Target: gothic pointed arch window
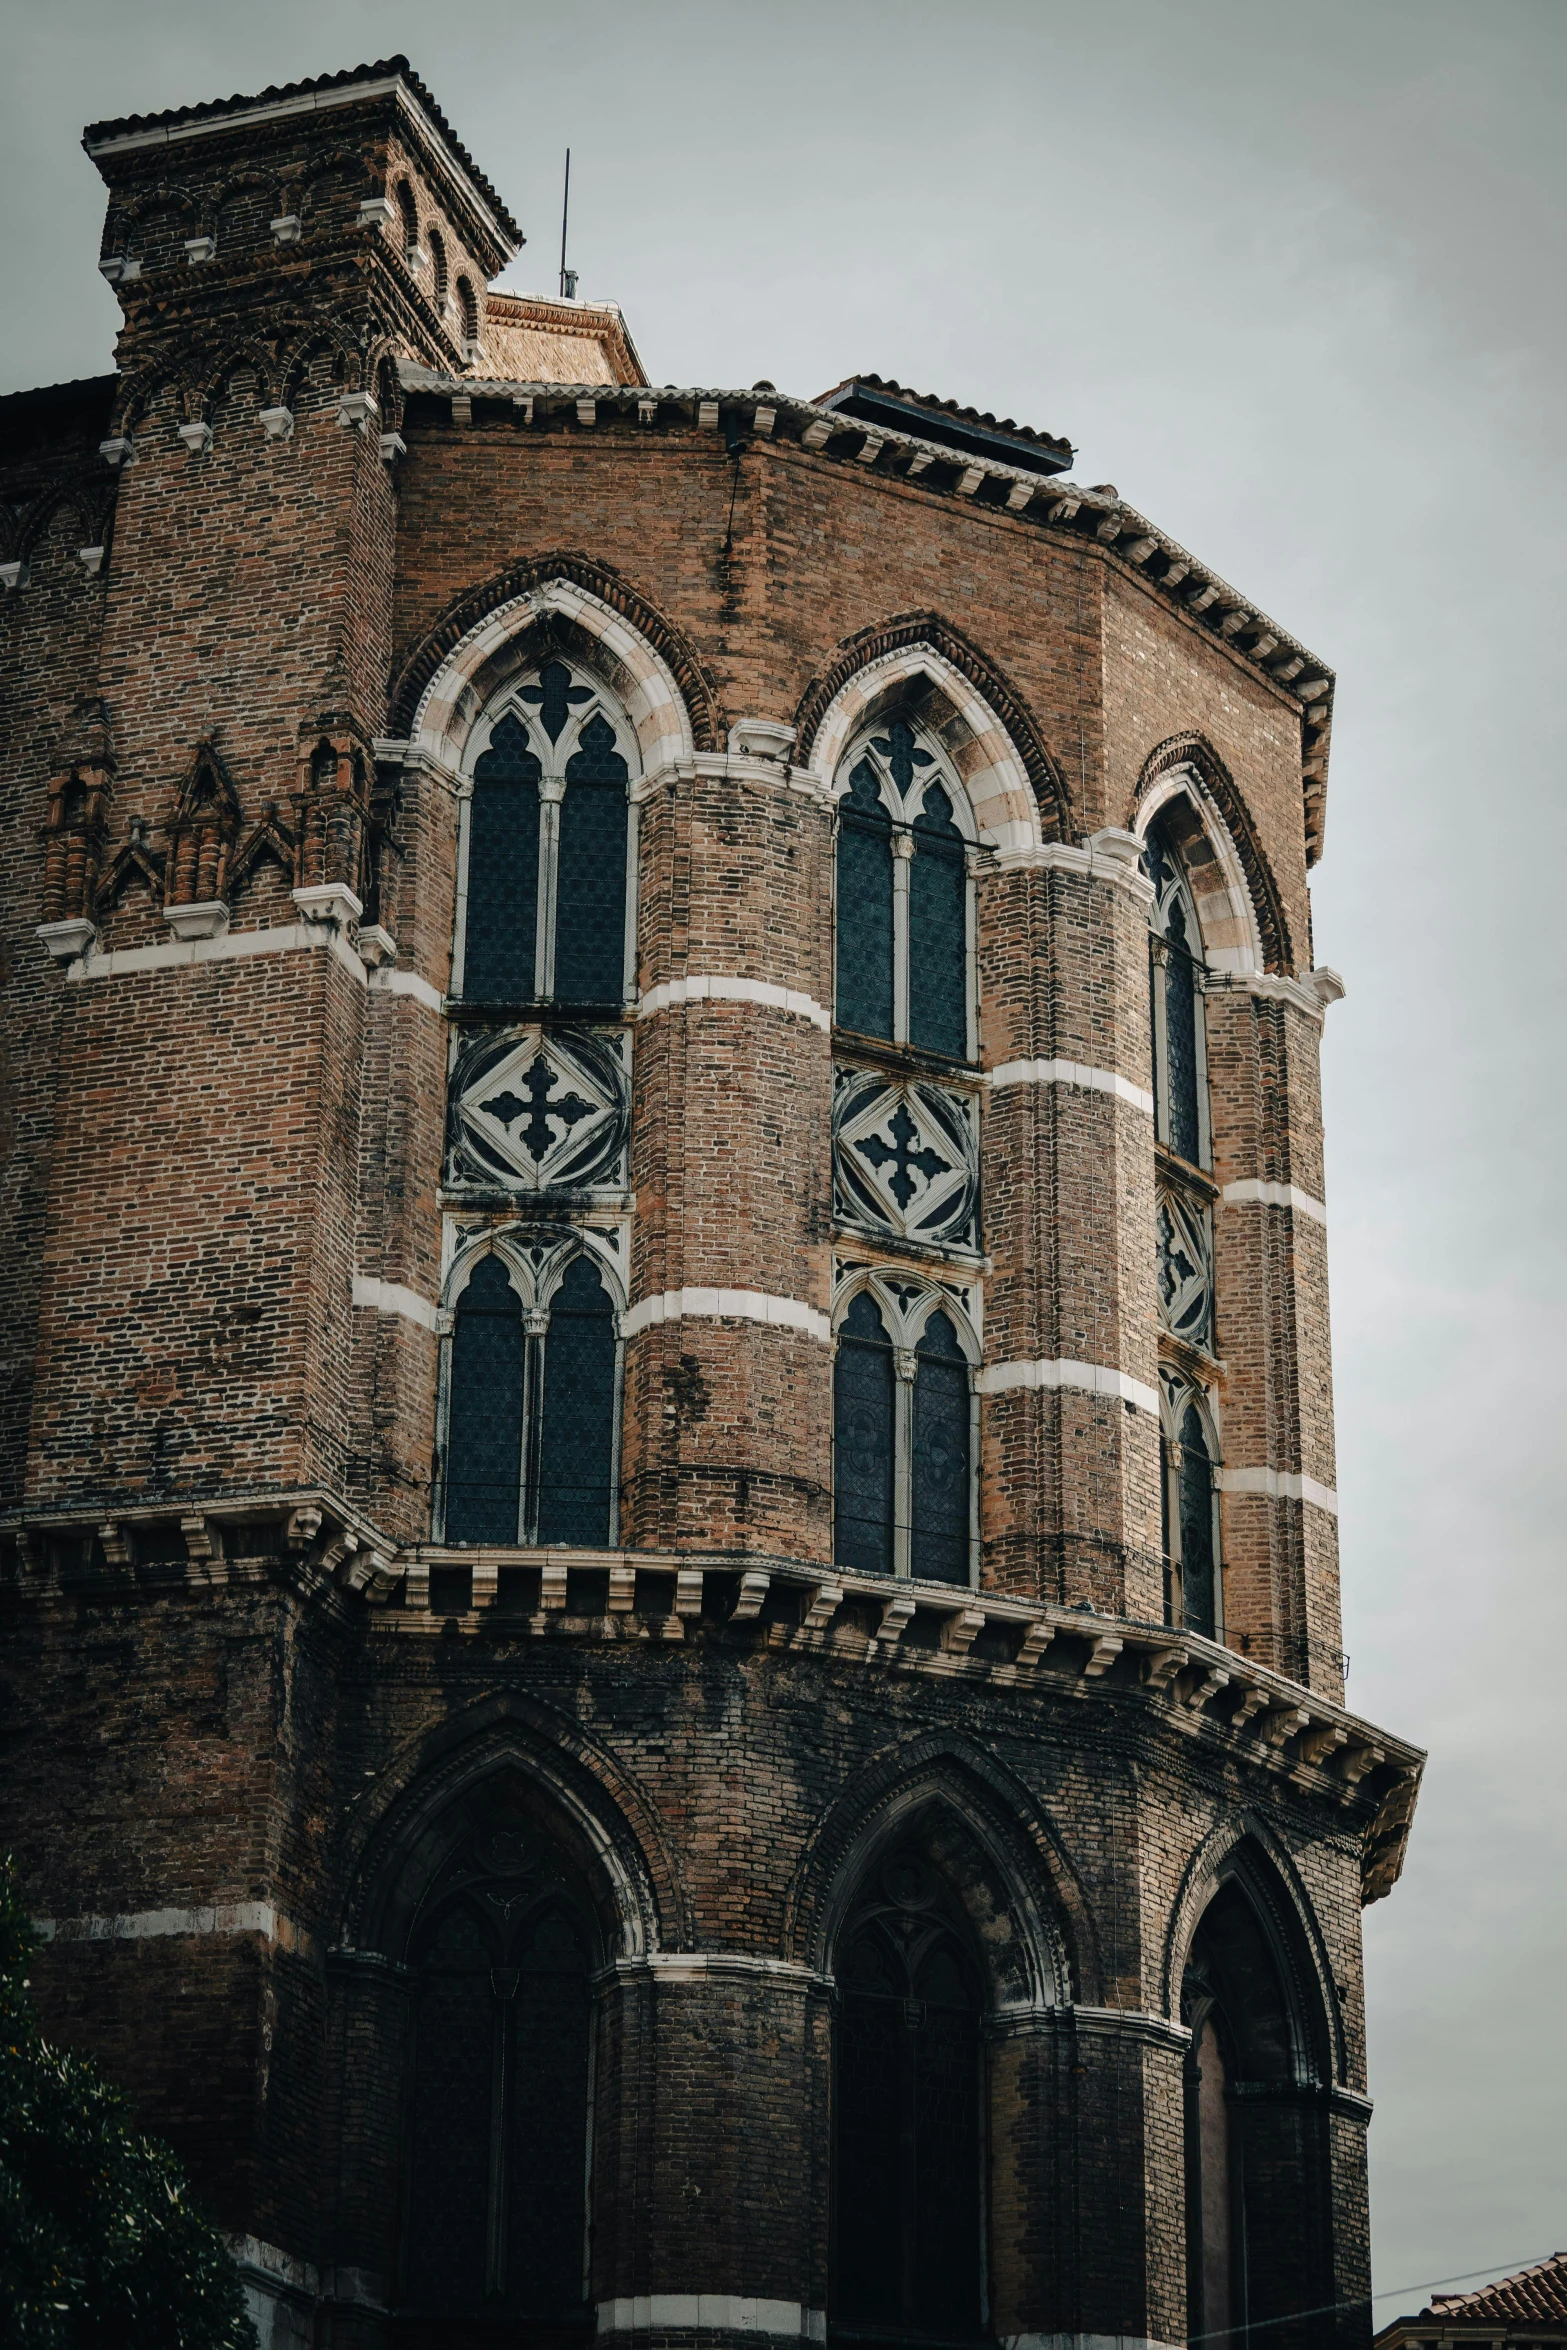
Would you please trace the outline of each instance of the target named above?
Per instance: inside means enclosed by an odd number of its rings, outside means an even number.
[[[961,1585],[973,1583],[977,1568],[977,1337],[958,1299],[933,1283],[876,1272],[845,1291],[835,1321],[834,1398],[835,1562],[850,1571]]]
[[[397,2318],[398,2339],[425,2339],[419,2328],[443,2323],[442,2342],[492,2341],[495,2328],[524,2321],[582,2324],[585,2313],[593,1918],[567,1862],[523,1818],[502,1817],[477,1825],[439,1874],[416,1917],[406,1952],[413,1988],[413,2024],[405,2149],[405,2195]]]
[[[1206,967],[1196,906],[1178,848],[1168,825],[1156,819],[1148,829],[1143,860],[1155,892],[1150,917],[1151,1017],[1156,1130],[1158,1140],[1181,1160],[1204,1169],[1210,1164],[1211,1150],[1203,995]]]
[[[836,1019],[840,1029],[964,1061],[977,1054],[972,967],[973,914],[968,849],[973,837],[966,792],[934,733],[909,716],[897,716],[861,735],[842,762],[836,873]]]
[[[837,1939],[832,2311],[836,2328],[877,2339],[933,2337],[950,2342],[978,2338],[985,2323],[983,2186],[985,2105],[981,2018],[986,2002],[983,1971],[972,1932],[952,1889],[919,1850],[898,1850],[878,1866],[854,1904]]]
[[[568,1233],[515,1234],[511,1242],[465,1262],[452,1286],[452,1329],[444,1341],[435,1537],[449,1544],[548,1545],[602,1549],[614,1543],[618,1521],[619,1295],[602,1260]]]
[[[1192,2036],[1186,2069],[1186,2189],[1189,2339],[1231,2338],[1332,2298],[1323,2216],[1330,2195],[1328,2149],[1321,2111],[1321,2059],[1297,2009],[1291,1969],[1278,1935],[1238,1876],[1222,1882],[1196,1928],[1182,1980],[1181,2015]]]
[[[1160,1441],[1166,1621],[1209,1638],[1223,1637],[1223,1604],[1218,1475],[1220,1460],[1211,1403],[1204,1390],[1179,1374],[1166,1369],[1160,1384]]]
[[[522,684],[508,687],[474,732],[469,795],[463,803],[452,991],[466,1002],[619,1011],[631,987],[634,871],[630,786],[638,770],[635,733],[618,704],[592,675],[551,656]]]

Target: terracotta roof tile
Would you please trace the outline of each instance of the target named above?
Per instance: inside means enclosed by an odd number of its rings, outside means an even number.
[[[220,122],[229,113],[269,105],[398,75],[448,149],[490,207],[503,230],[522,242],[521,232],[493,186],[458,139],[433,96],[404,55],[396,54],[386,59],[284,85],[275,85],[253,94],[237,93],[227,98],[94,123],[85,128],[82,141],[87,148],[111,138],[202,121]]]
[[[1542,2323],[1555,2326],[1567,2321],[1567,2253],[1556,2253],[1547,2260],[1472,2292],[1460,2294],[1433,2294],[1428,2310],[1421,2314],[1441,2323],[1493,2322],[1502,2325]]]

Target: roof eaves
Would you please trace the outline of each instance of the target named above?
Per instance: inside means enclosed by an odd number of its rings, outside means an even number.
[[[860,438],[859,461],[873,464],[887,446],[908,453],[910,463],[901,478],[935,490],[940,484],[923,478],[934,464],[961,471],[956,494],[971,498],[986,478],[1009,484],[1005,510],[1017,518],[1092,537],[1176,609],[1227,645],[1236,658],[1301,705],[1303,732],[1302,783],[1306,804],[1308,864],[1321,854],[1335,674],[1293,635],[1107,486],[1091,487],[980,456],[970,458],[916,434],[867,424],[790,395],[754,390],[546,383],[444,375],[404,360],[398,368],[404,390],[526,404],[556,402],[618,407],[680,407],[692,420],[716,423],[724,410],[760,412],[798,424],[801,446],[820,454],[841,434]]]
[[[489,180],[456,135],[430,90],[401,53],[377,62],[291,84],[273,86],[252,96],[242,94],[147,115],[125,117],[88,125],[82,134],[82,146],[92,158],[149,145],[173,144],[257,122],[320,111],[388,93],[400,85],[489,213],[500,240],[518,248],[524,240],[520,229]]]

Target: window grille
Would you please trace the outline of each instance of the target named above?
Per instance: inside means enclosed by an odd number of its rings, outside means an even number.
[[[443,1474],[437,1487],[436,1538],[454,1545],[478,1543],[607,1547],[616,1534],[619,1350],[615,1304],[592,1257],[584,1250],[570,1255],[552,1292],[541,1277],[542,1305],[525,1304],[506,1262],[493,1252],[476,1263],[456,1303],[447,1369]],[[559,1267],[559,1236],[544,1268]]]
[[[845,1927],[836,1967],[838,1982],[833,2316],[844,2330],[972,2340],[984,2322],[981,2180],[984,2118],[980,2017],[983,2002],[978,1964],[955,1902],[923,1857],[904,1852],[885,1865]]]
[[[928,1283],[887,1274],[856,1290],[839,1319],[834,1366],[834,1462],[835,1562],[846,1570],[963,1585],[974,1581],[977,1553],[976,1443],[978,1406],[973,1377],[978,1343],[959,1336],[956,1301]]]
[[[926,730],[900,717],[864,738],[848,755],[848,788],[840,804],[837,862],[836,1018],[839,1026],[859,1034],[960,1059],[975,1058],[971,949],[972,919],[967,840],[955,817],[967,804],[961,785]]]
[[[553,659],[529,683],[509,692],[474,768],[466,813],[453,988],[467,1002],[619,1007],[625,999],[629,980],[630,728],[597,687]]]

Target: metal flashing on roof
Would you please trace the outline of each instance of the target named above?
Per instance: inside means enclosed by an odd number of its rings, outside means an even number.
[[[1051,475],[1066,472],[1075,454],[1070,442],[930,396],[911,394],[894,382],[870,376],[851,379],[816,401],[816,406],[862,423],[911,434],[967,454],[997,459],[1022,470]]]

